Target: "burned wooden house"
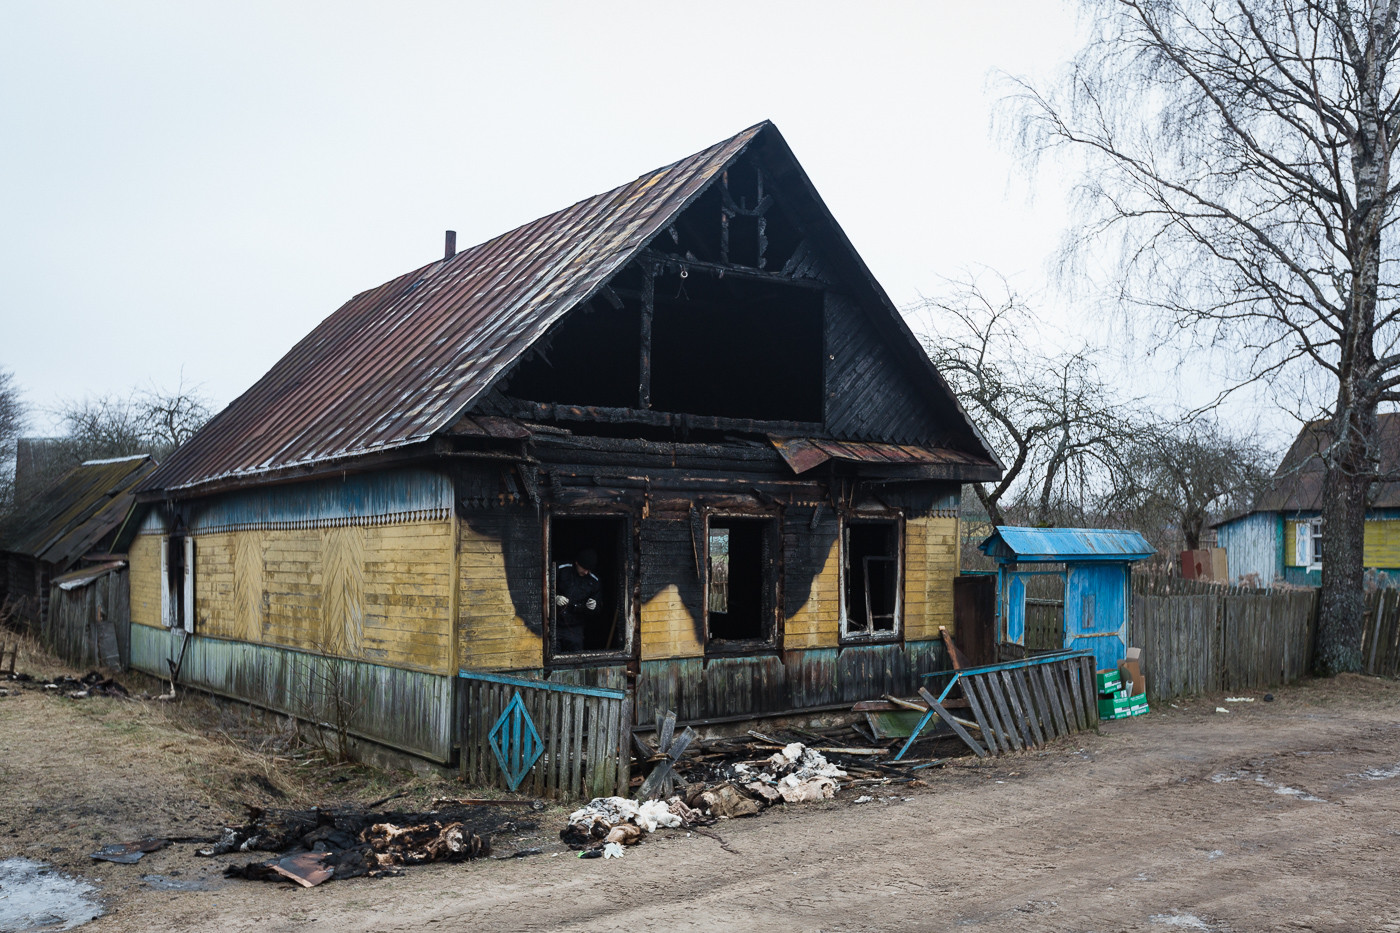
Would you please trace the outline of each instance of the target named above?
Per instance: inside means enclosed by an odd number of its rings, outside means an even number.
[[[131,544],[133,664],[207,689],[296,714],[311,685],[332,683],[352,696],[357,734],[438,762],[451,760],[464,706],[455,702],[458,671],[488,672],[626,691],[637,719],[670,708],[684,721],[724,721],[833,708],[886,692],[913,692],[921,674],[944,666],[939,626],[952,626],[960,483],[998,477],[1001,467],[826,208],[774,125],[762,123],[699,153],[477,246],[439,259],[350,299],[146,480],[141,490],[148,509]]]

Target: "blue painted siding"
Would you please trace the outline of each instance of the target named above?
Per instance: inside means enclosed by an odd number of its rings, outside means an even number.
[[[1128,564],[1110,565],[1081,565],[1068,567],[1064,609],[1066,648],[1094,652],[1097,669],[1114,668],[1125,655],[1128,617]]]
[[[242,528],[289,528],[344,524],[375,523],[449,517],[453,506],[453,483],[448,477],[425,469],[399,469],[305,483],[274,486],[237,492],[187,506],[185,524],[197,534]]]
[[[1230,521],[1217,529],[1218,544],[1227,551],[1228,573],[1231,581],[1238,581],[1241,577],[1252,574],[1256,575],[1261,585],[1267,585],[1283,575],[1285,547],[1283,540],[1283,518],[1277,513],[1254,513]]]

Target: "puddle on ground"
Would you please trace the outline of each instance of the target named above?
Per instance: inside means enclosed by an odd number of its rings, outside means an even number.
[[[93,885],[67,876],[44,863],[24,858],[0,859],[0,930],[22,933],[26,931],[55,931],[72,929],[96,918],[103,913]]]
[[[1394,767],[1385,769],[1375,768],[1368,769],[1362,772],[1361,776],[1370,780],[1385,780],[1400,777],[1400,764]]]
[[[1251,778],[1256,783],[1272,790],[1277,794],[1294,797],[1301,800],[1312,802],[1329,802],[1323,798],[1318,797],[1300,789],[1274,783],[1259,775],[1246,771],[1239,771],[1232,773],[1218,773],[1210,776],[1209,780],[1215,783],[1228,783]]]
[[[173,878],[168,876],[156,874],[142,875],[140,880],[144,885],[157,890],[190,891],[203,891],[212,890],[215,886],[204,880]]]
[[[1151,923],[1182,929],[1208,931],[1213,929],[1210,925],[1195,915],[1188,913],[1174,913],[1169,915],[1163,914],[1154,915],[1150,917]]]

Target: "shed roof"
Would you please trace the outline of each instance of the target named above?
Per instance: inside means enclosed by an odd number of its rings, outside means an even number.
[[[983,552],[999,560],[1023,562],[1120,562],[1144,560],[1156,551],[1140,533],[1132,530],[1056,528],[1032,528],[1008,526],[997,526],[994,533],[979,546]]]
[[[765,121],[691,156],[437,262],[433,262],[354,297],[294,346],[271,370],[176,451],[142,484],[141,491],[187,492],[249,482],[421,443],[444,431],[487,394],[509,369],[569,311],[585,302],[701,194],[735,160],[758,141],[792,170],[814,220],[834,238],[865,288],[873,289],[905,344],[899,352],[925,370],[930,390],[945,394],[985,463],[998,464],[956,402],[812,188],[774,126]]]
[[[28,519],[9,533],[2,544],[4,550],[28,556],[66,568],[75,563],[121,525],[133,505],[135,487],[155,469],[156,463],[148,454],[130,457],[86,462],[70,470],[41,493],[30,506]]]

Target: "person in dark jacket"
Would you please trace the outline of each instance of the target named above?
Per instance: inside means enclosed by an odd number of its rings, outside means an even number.
[[[593,549],[583,549],[573,562],[559,565],[556,572],[555,595],[557,640],[558,650],[562,652],[577,652],[585,649],[585,626],[596,614],[601,588],[600,580],[592,571],[597,565],[597,555]]]

